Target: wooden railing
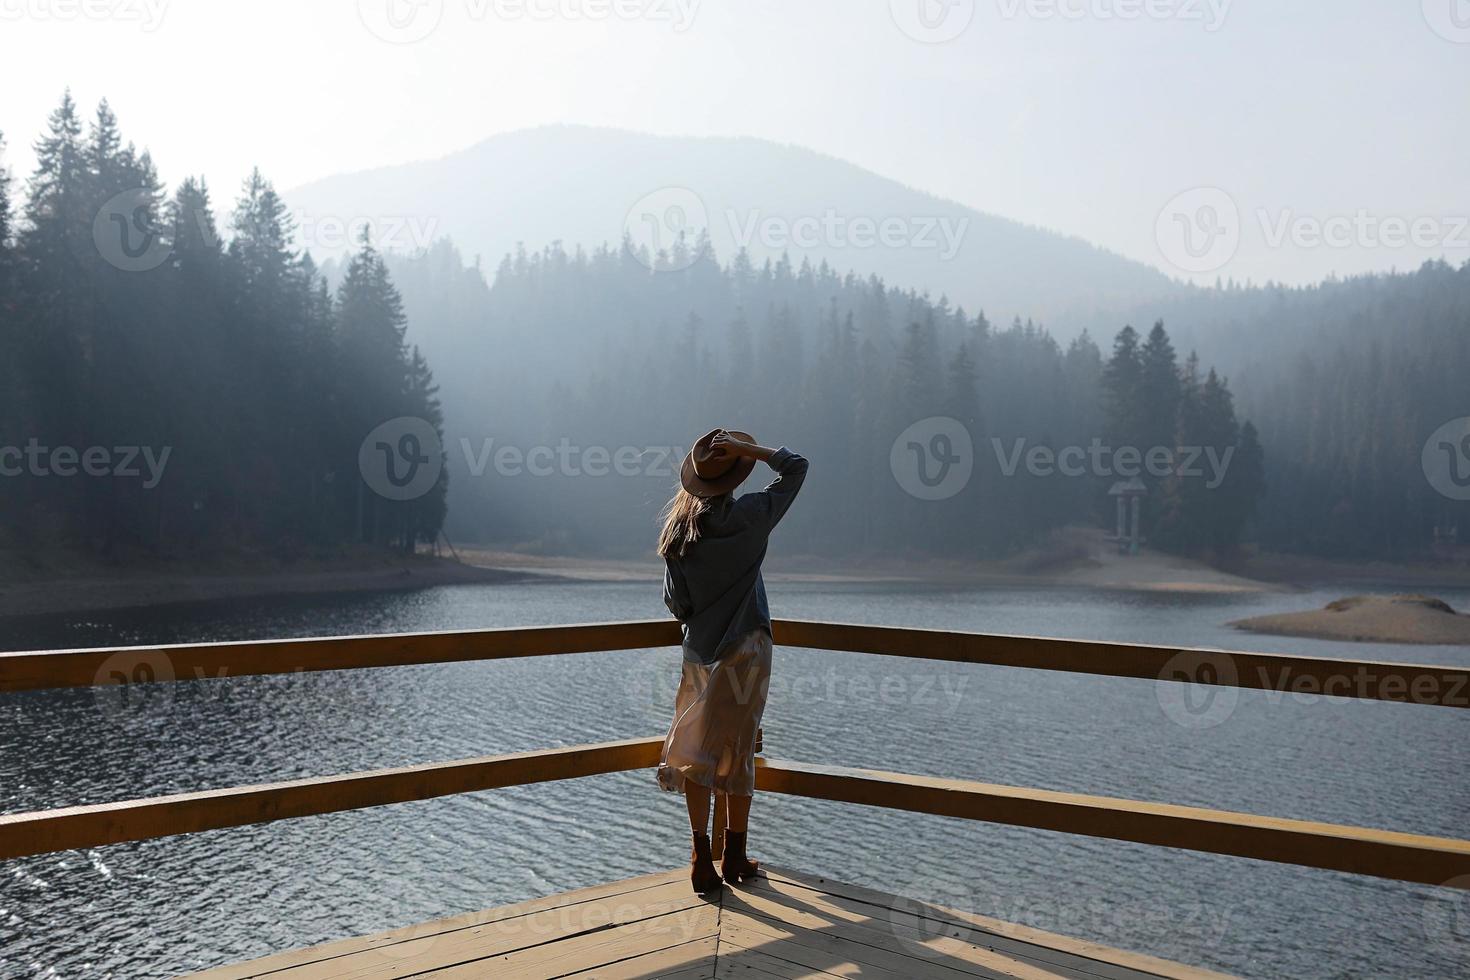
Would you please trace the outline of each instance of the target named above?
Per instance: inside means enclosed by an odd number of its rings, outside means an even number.
[[[876,771],[833,768],[759,759],[756,784],[760,790],[1243,857],[1450,887],[1470,888],[1470,841],[1189,807]],[[662,738],[646,738],[0,816],[0,860],[348,810],[482,790],[652,767],[657,764]],[[1399,702],[1446,707],[1470,707],[1470,669],[944,631],[783,620],[775,624],[775,640],[782,645],[924,659]],[[295,640],[0,654],[0,692],[118,684],[208,681],[237,676],[425,664],[650,648],[678,644],[677,625],[663,620],[603,624]]]

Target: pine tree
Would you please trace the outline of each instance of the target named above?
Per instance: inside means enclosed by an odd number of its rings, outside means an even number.
[[[16,256],[12,240],[10,201],[10,172],[4,162],[5,142],[0,132],[0,445],[18,445],[18,437],[27,425],[25,398],[20,390],[23,374],[19,366],[23,355],[19,297],[15,294],[16,278]],[[6,518],[15,513],[15,503],[9,487],[0,484],[0,525],[0,537],[9,522]]]
[[[1245,528],[1256,515],[1261,498],[1265,491],[1265,457],[1256,427],[1248,420],[1241,426],[1239,440],[1225,479],[1225,513],[1222,520],[1221,540],[1224,547],[1232,549],[1242,541]]]
[[[35,143],[36,167],[29,182],[25,229],[22,247],[40,272],[54,273],[72,264],[84,251],[80,246],[83,233],[90,237],[91,217],[87,212],[88,183],[81,123],[75,102],[67,90],[58,108],[49,115],[47,134]]]
[[[358,395],[352,400],[362,406],[360,417],[365,423],[387,410],[386,418],[402,407],[400,401],[404,388],[405,342],[406,320],[400,294],[391,282],[385,263],[372,245],[368,231],[363,231],[358,252],[351,258],[338,291],[338,327],[349,385]]]
[[[979,452],[986,440],[977,387],[978,372],[970,355],[968,343],[962,340],[948,364],[944,388],[942,414],[958,421],[969,434],[973,451]],[[982,546],[984,477],[978,470],[973,472],[971,481],[956,495],[943,505],[944,519],[951,529],[948,542],[939,542],[947,550],[969,556],[977,555]]]
[[[10,196],[11,174],[5,163],[5,136],[0,130],[0,330],[6,331],[0,337],[0,343],[8,364],[13,364],[15,349],[11,345],[19,339],[11,332],[15,329],[17,311],[15,298],[13,294],[16,256],[14,247]]]
[[[279,292],[297,256],[292,246],[294,222],[271,184],[256,167],[246,179],[232,219],[233,238],[228,250],[238,270],[243,288],[252,292],[255,302],[268,301],[274,306],[279,304]]]
[[[1139,393],[1138,406],[1142,428],[1140,449],[1145,452],[1154,446],[1174,447],[1181,394],[1181,385],[1176,355],[1162,321],[1157,321],[1140,351]]]
[[[426,494],[405,503],[406,521],[398,546],[405,551],[412,551],[416,543],[435,544],[447,517],[449,474],[446,468],[441,470],[438,481]],[[427,361],[416,345],[412,349],[409,362],[406,393],[408,408],[411,414],[430,423],[438,435],[441,445],[444,439],[443,413],[438,396],[438,389]]]
[[[793,311],[791,304],[784,302],[777,307],[774,303],[769,306],[765,332],[758,350],[757,361],[761,373],[769,389],[768,398],[759,404],[761,414],[772,423],[777,423],[780,418],[789,417],[797,406],[801,379],[804,372],[803,345],[799,315]]]
[[[1093,436],[1102,434],[1098,428],[1102,421],[1102,392],[1103,364],[1100,350],[1085,329],[1068,346],[1063,367],[1066,389],[1073,412],[1080,426],[1075,432],[1076,442],[1085,443]]]
[[[1104,408],[1106,413],[1106,437],[1115,446],[1139,446],[1146,427],[1141,400],[1143,373],[1143,362],[1136,331],[1130,326],[1125,326],[1115,337],[1113,351],[1103,373]]]
[[[980,406],[976,387],[978,374],[969,352],[968,342],[961,342],[949,363],[945,389],[945,411],[948,416],[954,418],[971,431],[972,437],[978,440],[981,428]]]
[[[1204,453],[1196,459],[1197,473],[1180,475],[1175,482],[1177,500],[1176,517],[1168,529],[1169,541],[1185,553],[1211,552],[1221,556],[1236,547],[1239,523],[1233,520],[1227,484],[1212,485],[1213,474],[1209,467],[1210,458],[1224,462],[1229,451],[1231,464],[1240,435],[1228,386],[1212,368],[1202,383],[1190,393],[1181,409],[1180,442],[1188,451]]]
[[[88,404],[98,316],[88,270],[95,252],[91,237],[93,217],[91,184],[86,166],[81,121],[69,90],[48,118],[46,134],[34,144],[36,166],[28,182],[23,221],[16,247],[25,273],[24,302],[19,306],[20,360],[32,386],[31,416],[36,430],[53,440],[89,445],[88,428],[97,411]],[[66,487],[65,499],[55,503],[77,512],[83,508],[75,487]]]
[[[211,266],[218,261],[221,254],[221,244],[206,182],[201,178],[188,177],[179,187],[167,210],[167,222],[171,252],[176,265],[182,268],[207,263]]]
[[[940,360],[933,318],[912,321],[905,330],[903,347],[899,355],[896,396],[898,400],[895,407],[901,412],[912,415],[908,422],[917,421],[926,404],[935,392],[940,391]]]
[[[363,229],[358,252],[351,258],[337,295],[338,332],[341,360],[338,393],[346,428],[361,442],[378,424],[393,418],[408,415],[417,407],[409,399],[410,374],[405,342],[406,320],[400,295],[392,282],[383,259],[372,246],[369,229]],[[406,528],[401,522],[402,510],[369,495],[359,486],[360,515],[358,533],[363,540],[382,543],[397,539],[401,546]],[[354,464],[344,458],[339,469],[349,473]]]
[[[440,427],[443,417],[426,357],[405,352],[402,307],[377,257],[365,256],[346,293],[353,308],[340,324],[324,278],[309,257],[295,254],[290,216],[258,170],[247,181],[231,225],[234,239],[223,248],[204,182],[187,179],[165,205],[151,156],[127,143],[108,103],[101,102],[86,133],[68,92],[35,145],[37,161],[18,222],[11,223],[8,171],[0,167],[0,445],[39,443],[80,447],[138,445],[171,452],[164,480],[148,491],[126,480],[0,480],[0,543],[27,545],[41,529],[50,547],[72,545],[115,554],[126,548],[169,549],[340,542],[359,530],[350,485],[363,432],[341,403],[364,387],[341,373],[340,341],[361,355],[358,376],[379,384],[375,400],[351,405],[378,419],[412,410]],[[385,514],[384,531],[402,548],[437,536],[445,505],[442,485],[417,506]],[[161,243],[160,261],[133,266],[126,239],[121,257],[108,247],[114,216],[122,233]]]

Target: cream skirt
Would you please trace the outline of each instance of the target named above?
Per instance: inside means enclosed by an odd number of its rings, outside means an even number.
[[[765,630],[757,630],[743,635],[717,662],[707,665],[685,660],[675,706],[674,719],[666,739],[657,775],[660,785],[668,791],[682,791],[687,780],[730,795],[750,796],[754,789],[754,754],[757,732],[766,703],[772,660],[772,640]]]

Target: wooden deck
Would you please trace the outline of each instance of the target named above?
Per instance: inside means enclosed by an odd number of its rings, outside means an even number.
[[[884,980],[971,980],[976,977],[1045,978],[1221,978],[1217,974],[804,874],[775,869],[759,880],[702,900],[690,891],[685,868],[288,953],[192,975],[209,980],[359,978],[366,980],[428,976],[437,980],[561,978],[708,980],[719,978],[863,977]]]

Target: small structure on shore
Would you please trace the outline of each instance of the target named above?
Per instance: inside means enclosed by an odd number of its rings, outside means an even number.
[[[1128,480],[1115,482],[1108,492],[1116,501],[1116,533],[1107,539],[1118,543],[1119,553],[1137,554],[1142,541],[1140,530],[1141,500],[1149,493],[1147,487],[1137,475]]]

